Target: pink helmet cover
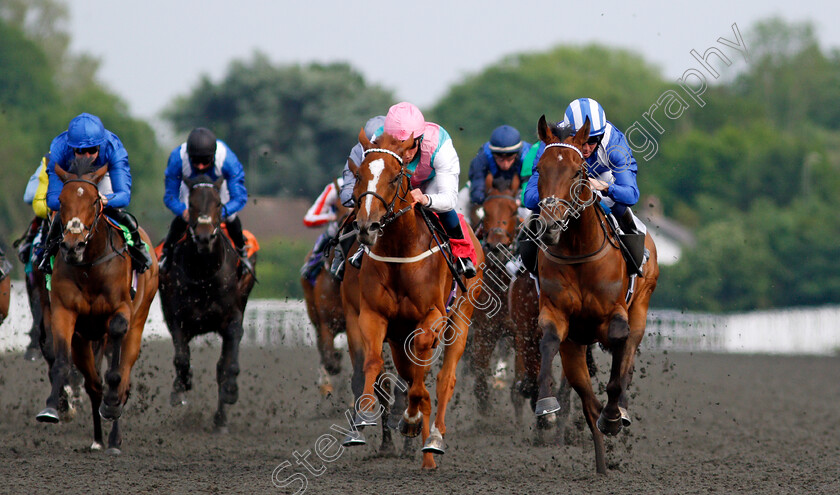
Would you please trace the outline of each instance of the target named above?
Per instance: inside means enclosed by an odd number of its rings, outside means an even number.
[[[424,117],[418,107],[408,102],[402,102],[395,105],[391,106],[386,116],[384,124],[384,132],[389,134],[400,140],[405,140],[412,136],[417,138],[423,135],[426,125]]]

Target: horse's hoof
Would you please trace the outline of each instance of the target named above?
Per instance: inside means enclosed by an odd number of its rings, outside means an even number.
[[[221,425],[223,426],[214,426],[214,428],[213,433],[221,435],[225,435],[229,434],[229,427],[225,425]]]
[[[38,422],[49,423],[55,424],[60,422],[60,418],[56,409],[47,407],[49,408],[46,408],[36,415],[36,419]]]
[[[222,403],[231,405],[236,403],[238,399],[238,388],[237,384],[224,383],[220,390],[220,399]]]
[[[113,421],[119,419],[123,408],[119,405],[116,406],[108,405],[104,400],[99,407],[99,413],[101,418],[109,421]]]
[[[23,355],[24,360],[33,362],[39,359],[41,355],[41,352],[39,348],[32,347],[28,347],[25,352],[24,357]]]
[[[431,431],[421,451],[440,455],[445,453],[445,446],[443,438],[441,434],[438,429],[433,425]]]
[[[604,415],[603,410],[597,419],[596,424],[597,428],[605,435],[610,436],[615,436],[621,431],[623,422],[621,417],[613,419],[606,418]]]
[[[366,441],[364,436],[362,432],[358,430],[354,430],[346,435],[342,443],[342,446],[347,447],[362,445],[366,445]]]
[[[628,412],[625,408],[621,407],[619,407],[620,415],[623,428],[624,427],[629,427],[632,423],[630,416]]]
[[[173,407],[184,406],[188,404],[185,392],[172,392],[170,396],[170,405]]]
[[[102,451],[104,447],[101,443],[95,441],[91,444],[90,448],[90,452],[97,452]]]
[[[329,398],[331,397],[334,390],[334,387],[330,384],[321,384],[323,385],[319,385],[319,391],[320,395],[324,398]]]
[[[358,427],[371,426],[376,426],[379,414],[374,413],[366,411],[357,411],[356,415],[354,419],[354,426]]]
[[[404,436],[411,438],[418,436],[422,432],[423,420],[422,414],[419,410],[417,416],[413,421],[404,414],[400,419],[397,430]]]
[[[386,425],[389,429],[393,430],[397,430],[399,428],[399,424],[401,419],[401,415],[397,414],[391,414],[388,418]]]
[[[545,430],[552,428],[557,422],[557,413],[550,413],[542,416],[537,416],[537,420],[536,425],[538,429]]]
[[[538,400],[535,407],[535,413],[537,417],[543,416],[559,411],[561,407],[557,399],[553,396],[549,396]]]
[[[117,456],[121,455],[121,451],[120,449],[115,447],[111,447],[106,450],[106,454],[113,456]]]

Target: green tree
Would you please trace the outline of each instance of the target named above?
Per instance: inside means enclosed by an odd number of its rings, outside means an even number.
[[[165,114],[178,130],[185,132],[197,126],[209,127],[233,149],[245,166],[250,194],[273,195],[280,194],[309,197],[316,196],[326,184],[339,174],[351,147],[357,140],[359,130],[370,117],[385,112],[393,102],[393,94],[379,87],[366,84],[363,77],[347,64],[273,66],[265,55],[256,53],[250,62],[236,61],[231,64],[224,79],[216,85],[205,76],[190,94],[175,101]]]

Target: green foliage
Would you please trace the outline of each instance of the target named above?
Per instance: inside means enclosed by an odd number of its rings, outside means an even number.
[[[290,241],[281,237],[277,237],[272,239],[260,241],[260,249],[258,253],[257,276],[259,283],[255,285],[251,298],[280,298],[303,299],[303,294],[299,271],[307,255],[312,248],[312,244],[301,241]]]
[[[273,66],[265,56],[257,53],[250,62],[232,62],[225,77],[218,85],[205,77],[189,96],[178,99],[166,114],[178,130],[185,132],[199,125],[210,128],[233,149],[245,166],[250,193],[260,195],[287,195],[309,197],[317,196],[325,184],[334,179],[340,172],[351,148],[357,140],[359,130],[370,117],[384,112],[393,102],[393,94],[379,87],[367,85],[361,75],[347,64]]]

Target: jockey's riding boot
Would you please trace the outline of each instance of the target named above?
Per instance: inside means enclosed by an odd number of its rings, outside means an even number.
[[[343,252],[340,246],[336,246],[334,256],[330,268],[330,272],[337,280],[342,281],[343,279],[345,267],[344,268],[345,258]]]
[[[43,255],[37,268],[44,274],[52,274],[52,265],[51,258],[57,253],[59,244],[59,239],[61,232],[61,220],[56,212],[51,222],[47,238],[44,243],[45,247]]]
[[[24,264],[26,264],[30,257],[30,251],[32,247],[32,244],[39,230],[41,224],[39,216],[37,217],[30,223],[29,227],[23,237],[14,242],[14,246],[17,247],[19,260]]]
[[[473,263],[469,256],[458,257],[454,260],[457,273],[463,275],[468,279],[476,276],[477,272]],[[441,223],[450,239],[456,239],[463,240],[465,237],[459,220],[454,226],[447,226],[445,221]]]
[[[228,217],[226,220],[226,224],[227,230],[240,258],[239,261],[238,272],[240,276],[247,272],[254,273],[254,268],[248,256],[248,247],[246,244],[242,228],[241,221],[237,216],[233,216],[233,218]]]
[[[149,253],[147,246],[140,236],[137,222],[133,215],[121,209],[113,208],[107,208],[106,214],[121,224],[127,229],[130,240],[127,246],[128,252],[132,260],[132,267],[139,273],[143,273],[151,267],[152,263],[152,259]]]
[[[636,272],[644,260],[645,242],[645,234],[641,233],[637,228],[630,208],[626,208],[624,212],[619,219],[620,226],[623,232],[620,236],[620,239],[627,249],[631,259],[628,261]]]
[[[364,249],[360,246],[356,252],[347,261],[354,267],[358,269],[361,267],[362,262],[364,253]]]
[[[168,270],[169,266],[168,260],[170,260],[175,245],[185,233],[189,225],[187,221],[184,220],[182,216],[178,215],[173,218],[173,219],[163,245],[161,257],[159,261],[159,269],[162,271]]]

